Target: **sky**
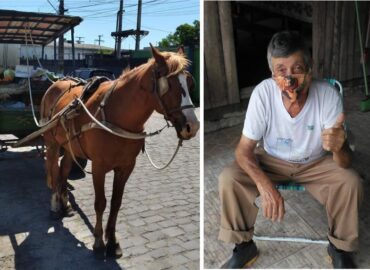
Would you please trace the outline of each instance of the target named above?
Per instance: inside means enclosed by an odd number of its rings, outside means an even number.
[[[169,34],[176,32],[176,27],[184,23],[193,24],[194,20],[199,20],[200,16],[199,0],[142,0],[142,8],[141,29],[149,31],[149,34],[141,39],[140,48],[148,47],[150,42],[155,45]],[[111,35],[116,29],[117,12],[119,8],[119,0],[64,0],[65,9],[69,9],[64,15],[79,16],[84,19],[79,25],[75,27],[75,42],[80,38],[85,44],[97,44],[98,36],[102,34],[102,41],[100,45],[114,48],[115,41]],[[59,6],[59,0],[0,0],[0,9],[51,13],[55,13]],[[124,0],[124,11],[122,23],[122,30],[136,29],[137,13],[137,0]],[[135,49],[135,40],[132,36],[123,40],[121,47],[123,49]],[[71,40],[71,34],[68,32],[64,35],[67,40]]]

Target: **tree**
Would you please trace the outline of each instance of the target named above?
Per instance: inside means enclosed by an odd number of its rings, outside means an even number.
[[[199,42],[200,24],[198,20],[195,20],[192,25],[186,23],[178,26],[176,29],[175,33],[167,35],[167,37],[162,39],[159,43],[160,48],[161,47],[176,47],[182,45],[186,46],[197,45],[199,46]]]

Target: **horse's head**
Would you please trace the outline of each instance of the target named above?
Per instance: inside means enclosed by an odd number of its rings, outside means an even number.
[[[153,91],[157,98],[157,106],[156,110],[160,113],[173,124],[180,139],[189,139],[195,136],[199,128],[199,122],[195,114],[193,104],[190,97],[190,91],[194,90],[195,83],[193,78],[189,72],[185,70],[189,63],[180,50],[178,53],[172,53],[166,52],[162,53],[153,47],[152,48],[152,52],[154,60],[153,70],[154,84]]]

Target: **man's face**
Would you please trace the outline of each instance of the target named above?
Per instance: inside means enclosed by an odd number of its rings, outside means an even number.
[[[295,102],[301,94],[307,92],[311,81],[311,73],[307,69],[304,60],[302,51],[297,51],[289,56],[276,58],[272,57],[271,61],[272,67],[273,77],[282,92],[291,102]]]

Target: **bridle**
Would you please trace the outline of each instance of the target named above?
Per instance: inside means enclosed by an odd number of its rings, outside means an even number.
[[[169,120],[173,113],[177,112],[181,112],[186,109],[193,108],[195,108],[195,106],[191,104],[187,105],[180,105],[174,109],[168,110],[163,102],[162,97],[170,90],[168,81],[168,77],[165,75],[161,76],[159,71],[157,69],[153,69],[152,71],[154,84],[153,82],[153,92],[156,97],[161,108],[163,112],[164,118],[167,120]]]

